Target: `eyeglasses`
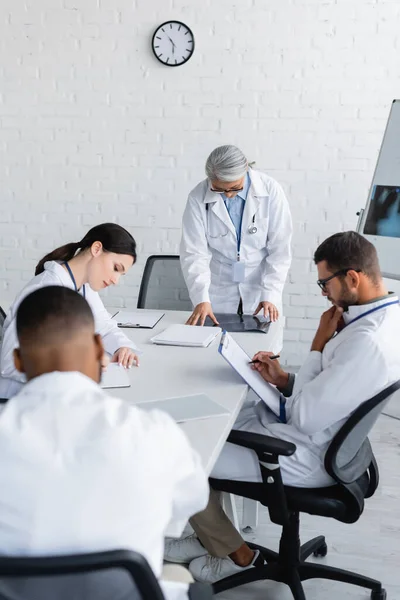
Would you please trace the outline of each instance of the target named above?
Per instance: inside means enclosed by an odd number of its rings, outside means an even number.
[[[210,190],[211,192],[227,194],[226,193],[240,192],[244,189],[243,187],[231,189],[221,190],[223,189],[213,189],[211,186]]]
[[[346,275],[350,270],[352,270],[358,273],[362,272],[361,271],[360,269],[354,269],[350,267],[351,268],[342,269],[336,272],[332,275],[328,277],[323,279],[319,279],[317,282],[318,286],[320,287],[322,291],[326,291],[326,284],[331,280],[337,277],[342,275]]]

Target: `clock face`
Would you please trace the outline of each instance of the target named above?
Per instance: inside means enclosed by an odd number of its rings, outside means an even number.
[[[179,66],[187,62],[192,55],[194,50],[194,37],[192,31],[184,24],[178,21],[169,21],[159,26],[153,35],[152,44],[153,52],[159,61],[168,66]]]

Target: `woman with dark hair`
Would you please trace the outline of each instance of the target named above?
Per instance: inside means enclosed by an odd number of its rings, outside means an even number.
[[[136,242],[130,233],[118,224],[106,223],[94,227],[78,242],[64,245],[51,252],[39,261],[35,271],[35,276],[18,295],[10,309],[4,324],[2,345],[0,359],[0,397],[9,398],[17,393],[25,381],[24,377],[16,370],[13,360],[13,351],[18,345],[15,321],[17,309],[24,298],[34,290],[47,286],[61,285],[73,289],[87,299],[95,318],[96,332],[101,335],[106,352],[112,356],[111,360],[127,368],[138,362],[138,358],[134,351],[136,347],[132,342],[117,326],[104,306],[98,291],[119,282],[120,277],[125,274],[136,261]]]

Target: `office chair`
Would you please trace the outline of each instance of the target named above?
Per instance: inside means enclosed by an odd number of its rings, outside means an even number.
[[[175,255],[153,255],[147,259],[141,282],[137,304],[137,308],[171,310],[192,311],[193,307],[191,303],[180,265],[179,256]]]
[[[88,554],[40,557],[0,557],[0,585],[2,580],[11,578],[16,582],[25,578],[48,578],[49,588],[43,588],[41,594],[46,598],[46,591],[52,599],[57,597],[56,589],[50,587],[55,585],[55,576],[79,575],[118,569],[126,572],[132,580],[132,591],[124,589],[122,593],[124,600],[165,600],[162,590],[146,559],[137,552],[125,550],[115,550]],[[213,596],[211,586],[196,583],[190,584],[188,596],[190,600],[211,600]],[[27,584],[23,594],[18,595],[18,600],[31,600],[30,588]],[[119,597],[117,589],[110,589],[110,600]],[[103,580],[101,588],[102,598],[108,597]],[[89,600],[88,588],[84,587],[82,596],[85,600]],[[93,593],[93,600],[98,597],[97,593]],[[63,585],[58,591],[63,591]]]
[[[0,305],[0,348],[1,346],[2,338],[4,322],[6,318],[6,314]],[[4,398],[0,398],[0,405],[6,403],[7,401],[8,400]]]
[[[2,308],[0,305],[0,343],[2,339],[2,334],[3,330],[4,322],[6,318],[6,314]]]
[[[379,581],[348,571],[324,565],[305,562],[310,555],[325,557],[328,549],[324,536],[319,536],[301,545],[299,536],[300,520],[299,516],[301,512],[335,519],[345,523],[355,523],[360,517],[364,508],[364,501],[373,495],[379,484],[378,467],[367,436],[389,399],[400,387],[400,379],[359,406],[342,426],[330,444],[325,456],[325,470],[337,482],[332,486],[312,489],[283,486],[279,463],[279,456],[291,456],[297,449],[293,443],[263,435],[233,430],[227,441],[254,450],[258,457],[263,483],[240,482],[228,480],[210,479],[210,484],[214,489],[259,501],[268,508],[271,521],[282,526],[279,551],[275,552],[255,544],[248,545],[259,551],[268,564],[222,579],[213,586],[216,593],[254,581],[269,579],[284,583],[289,586],[295,600],[306,600],[302,584],[306,579],[320,578],[343,582],[369,589],[373,600],[386,600],[386,592]]]

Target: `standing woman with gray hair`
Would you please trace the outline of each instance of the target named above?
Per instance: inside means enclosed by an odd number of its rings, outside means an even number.
[[[183,218],[180,256],[182,269],[194,310],[187,323],[191,325],[204,324],[207,316],[217,323],[214,313],[256,314],[263,310],[264,316],[276,321],[281,310],[283,289],[291,261],[291,248],[292,224],[289,206],[282,188],[275,180],[263,173],[250,168],[247,159],[240,149],[230,144],[216,148],[206,160],[206,179],[200,183],[190,192]]]

